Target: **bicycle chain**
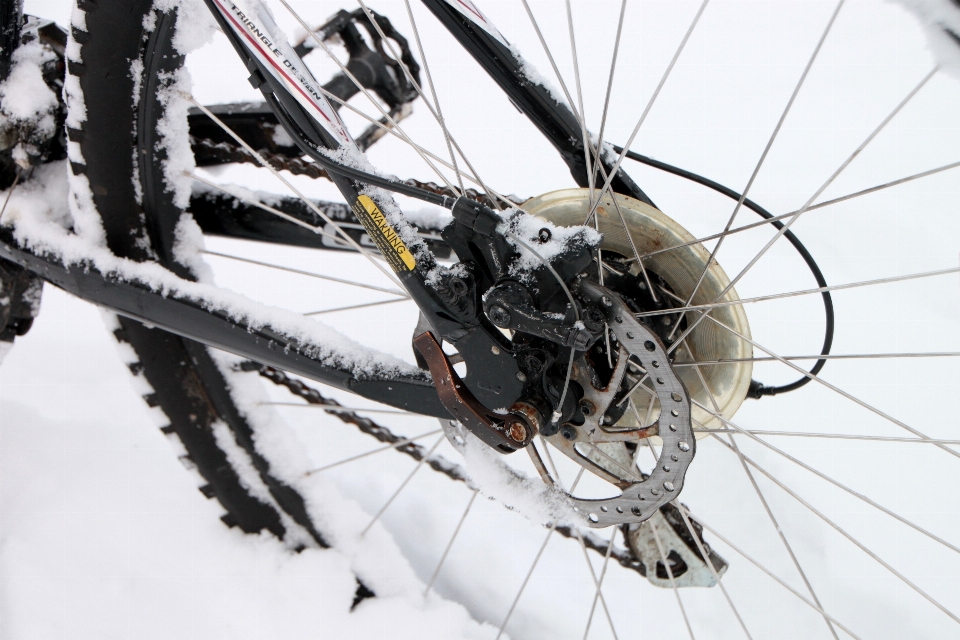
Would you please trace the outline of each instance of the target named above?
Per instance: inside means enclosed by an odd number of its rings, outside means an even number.
[[[214,159],[221,163],[248,163],[260,166],[261,162],[252,154],[242,147],[228,142],[214,142],[205,138],[192,138],[191,145],[195,155]],[[276,170],[285,170],[294,175],[302,175],[315,179],[330,179],[328,172],[317,164],[302,157],[292,157],[262,149],[257,153]],[[425,190],[438,195],[455,198],[461,195],[452,188],[439,185],[434,182],[425,182],[414,179],[396,180],[400,183]],[[490,196],[471,188],[465,188],[465,197],[495,209],[499,206]],[[518,207],[524,200],[514,195],[504,197]]]
[[[259,375],[279,386],[286,388],[289,392],[310,404],[333,407],[325,411],[346,423],[355,425],[364,433],[371,436],[384,443],[395,444],[406,439],[393,433],[390,429],[352,411],[345,411],[335,408],[341,406],[336,400],[323,396],[319,391],[275,368],[261,365],[255,362],[248,361],[241,364],[240,368],[245,371],[257,371]],[[605,557],[608,542],[590,530],[583,530],[565,525],[557,525],[554,530],[563,537],[576,540],[581,537],[585,547]],[[438,456],[427,458],[426,465],[453,480],[471,486],[469,476],[461,466]],[[611,558],[617,561],[621,566],[634,571],[645,577],[645,567],[633,554],[628,547],[615,547],[611,553]],[[428,449],[412,442],[408,442],[394,448],[420,462],[428,453]]]

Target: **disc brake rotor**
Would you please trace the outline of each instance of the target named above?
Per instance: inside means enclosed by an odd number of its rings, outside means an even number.
[[[631,198],[617,194],[616,207],[610,195],[604,197],[596,208],[597,228],[603,235],[601,250],[604,257],[619,257],[630,267],[627,275],[637,281],[639,287],[646,288],[646,282],[634,258],[634,245],[641,256],[654,254],[642,261],[645,268],[658,290],[660,297],[673,301],[673,306],[683,306],[696,288],[691,305],[739,301],[735,288],[720,296],[731,281],[716,261],[707,270],[700,285],[696,286],[711,254],[684,228],[655,208]],[[706,320],[698,324],[682,346],[672,353],[674,366],[692,362],[721,363],[700,365],[699,370],[711,393],[706,390],[693,366],[679,366],[678,376],[689,391],[693,400],[692,419],[695,427],[720,428],[721,421],[697,404],[711,409],[727,418],[732,418],[746,397],[752,375],[752,346],[717,324]],[[525,211],[561,226],[583,225],[589,209],[589,189],[564,189],[532,198],[521,206]],[[628,410],[615,423],[616,427],[633,428],[646,427],[655,424],[660,411],[659,399],[641,386],[631,394],[631,400],[640,415]],[[713,308],[710,315],[748,338],[751,336],[746,314],[740,305]],[[675,315],[649,316],[649,326],[665,337],[670,334]],[[655,253],[672,247],[679,248],[661,253]],[[673,337],[679,337],[683,331],[678,329]],[[697,317],[690,313],[689,323]]]
[[[730,281],[717,263],[704,272],[710,254],[681,226],[656,209],[630,198],[617,195],[617,202],[606,196],[597,207],[597,229],[602,233],[601,256],[604,264],[591,276],[579,280],[579,296],[601,310],[610,334],[594,346],[597,351],[577,360],[570,379],[582,393],[577,421],[565,424],[547,440],[579,464],[622,490],[622,496],[598,501],[573,498],[576,506],[596,526],[642,521],[677,496],[696,447],[695,427],[719,427],[722,421],[702,407],[719,408],[720,415],[731,418],[746,397],[752,375],[752,346],[711,322],[700,322],[673,353],[668,347],[696,320],[694,315],[680,322],[680,313],[668,313],[637,320],[633,314],[652,310],[658,297],[660,307],[683,307],[691,297],[693,305],[740,300],[732,288],[721,296]],[[589,210],[589,190],[571,189],[538,196],[522,205],[530,213],[562,226],[582,225]],[[741,306],[715,307],[711,315],[747,337],[751,333]],[[635,450],[651,440],[662,447],[655,467],[646,475],[635,464]],[[644,275],[634,257],[634,249],[644,258]],[[728,361],[721,364],[677,366],[686,363]],[[605,286],[600,286],[601,273],[607,274]]]

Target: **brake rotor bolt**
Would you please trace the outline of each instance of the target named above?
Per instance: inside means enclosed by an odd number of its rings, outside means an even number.
[[[584,416],[589,416],[593,414],[594,410],[593,404],[587,401],[581,403],[580,408]]]
[[[564,425],[561,429],[561,433],[562,437],[566,439],[571,441],[576,439],[577,435],[576,429],[570,425]]]

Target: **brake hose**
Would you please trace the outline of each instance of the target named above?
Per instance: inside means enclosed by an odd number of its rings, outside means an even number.
[[[626,157],[646,165],[691,181],[713,190],[739,202],[743,195],[710,179],[632,151],[627,151]],[[778,386],[767,386],[756,380],[751,381],[748,396],[758,399],[767,395],[775,395],[796,390],[809,382],[812,376],[816,376],[825,364],[827,359],[819,359],[809,371],[809,376],[805,376],[789,384]],[[828,286],[820,269],[813,257],[792,231],[788,230],[783,235],[793,246],[807,265],[821,289]],[[821,355],[829,355],[834,335],[835,317],[831,293],[823,290],[822,295],[825,314],[825,332]],[[742,204],[767,220],[775,216],[748,198],[744,198]],[[782,222],[775,220],[770,223],[779,230],[785,226]],[[612,146],[619,155],[623,153],[623,147]]]

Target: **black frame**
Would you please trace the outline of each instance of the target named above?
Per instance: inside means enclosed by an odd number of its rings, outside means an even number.
[[[9,230],[0,229],[0,257],[15,263],[72,294],[126,316],[170,332],[398,408],[438,418],[449,418],[427,374],[396,377],[382,376],[358,377],[346,370],[330,366],[311,356],[311,347],[284,333],[268,329],[252,330],[233,321],[226,314],[203,309],[198,301],[176,295],[160,295],[145,283],[119,279],[90,266],[67,266],[55,258],[34,253],[19,247]],[[556,102],[545,88],[526,79],[513,53],[442,0],[422,0],[425,5],[489,74],[518,109],[529,118],[558,151],[579,186],[588,186],[580,127],[567,105]],[[506,383],[505,397],[519,397],[522,385],[514,382],[520,369],[512,358],[491,359],[491,346],[508,352],[509,345],[480,312],[482,326],[466,344],[458,345],[461,352],[473,357],[475,363]],[[283,88],[269,85],[270,74],[260,68],[261,90],[279,124],[306,136],[313,145],[335,148],[337,143],[315,125]],[[435,293],[416,270],[397,274],[421,309],[427,311],[440,309]],[[652,205],[652,201],[620,167],[610,188]],[[354,179],[331,172],[331,178],[349,203],[358,201]],[[469,385],[483,405],[503,406],[504,397],[487,391],[485,385]],[[259,63],[247,53],[226,23],[220,24],[251,71],[256,73]],[[294,230],[292,237],[281,233],[265,240],[321,248]],[[439,242],[427,247],[427,254],[449,252],[449,247]],[[260,230],[245,229],[237,236],[253,239]],[[221,14],[211,5],[210,9],[222,23]],[[236,228],[221,234],[235,236]],[[214,215],[207,226],[217,226]],[[828,314],[828,327],[832,330],[832,317]],[[608,174],[614,168],[604,162]]]

